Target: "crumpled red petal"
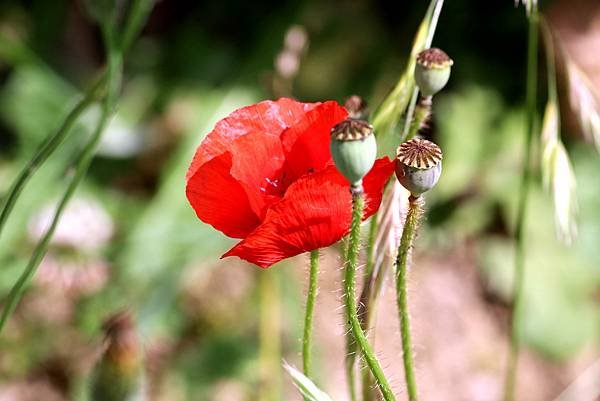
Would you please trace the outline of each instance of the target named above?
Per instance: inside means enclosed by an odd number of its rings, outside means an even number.
[[[259,225],[261,220],[252,209],[245,191],[239,182],[229,173],[232,166],[231,153],[225,153],[203,164],[202,168],[189,178],[186,188],[186,196],[200,219],[232,238],[244,238],[249,234]]]
[[[283,259],[316,249],[332,245],[349,231],[351,220],[351,198],[347,181],[333,165],[323,170],[300,178],[288,188],[283,199],[271,206],[264,221],[255,230],[222,257],[237,256],[261,267],[266,268]],[[366,203],[364,218],[367,218],[377,211],[380,205],[384,185],[394,171],[394,163],[386,157],[378,160],[364,180]]]
[[[186,180],[193,176],[203,164],[215,157],[221,155],[229,150],[233,142],[238,138],[245,135],[270,133],[278,136],[282,131],[291,126],[308,111],[315,107],[320,103],[303,103],[287,98],[282,98],[275,101],[265,101],[235,110],[227,117],[219,121],[213,130],[206,137],[196,151],[186,175]]]
[[[327,101],[310,110],[294,125],[282,132],[281,139],[286,158],[286,172],[292,181],[307,173],[311,173],[322,169],[332,162],[330,150],[330,132],[332,127],[347,118],[347,111],[334,101]]]

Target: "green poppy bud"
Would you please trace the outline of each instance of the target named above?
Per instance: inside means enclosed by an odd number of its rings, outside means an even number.
[[[415,80],[423,97],[428,97],[432,96],[444,88],[449,79],[451,68],[453,61],[445,52],[437,48],[430,48],[423,51],[417,55],[417,62],[415,72]]]
[[[438,182],[442,169],[442,165],[441,161],[443,157],[441,149],[433,142],[426,140],[417,138],[406,142],[400,145],[397,152],[395,171],[398,180],[406,189],[410,191],[413,197],[418,197],[423,193],[431,189]]]
[[[372,126],[363,120],[349,118],[332,127],[330,147],[333,159],[337,168],[344,177],[346,177],[352,186],[357,188],[361,187],[362,179],[372,168],[376,158],[377,150],[376,142]]]

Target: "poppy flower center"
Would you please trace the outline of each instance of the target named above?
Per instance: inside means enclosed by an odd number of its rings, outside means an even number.
[[[273,177],[266,177],[264,180],[263,185],[261,185],[260,190],[264,195],[273,196],[277,197],[282,198],[285,194],[290,185],[300,177],[296,177],[288,171],[283,170],[277,174]],[[315,172],[315,168],[309,167],[304,174],[311,174]]]
[[[279,178],[266,178],[263,185],[260,189],[261,192],[267,195],[272,195],[276,196],[283,197],[288,186],[284,184],[283,177]]]

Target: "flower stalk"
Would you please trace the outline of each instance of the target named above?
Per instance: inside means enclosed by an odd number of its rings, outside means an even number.
[[[399,182],[410,192],[408,210],[396,258],[396,281],[397,303],[400,324],[406,387],[410,401],[418,401],[416,382],[413,365],[412,344],[410,332],[410,327],[407,288],[407,277],[408,259],[423,208],[424,202],[421,195],[435,186],[441,174],[443,153],[440,148],[433,142],[416,138],[401,144],[397,151],[396,166],[396,176]]]
[[[407,289],[407,278],[408,258],[420,217],[421,216],[424,202],[422,197],[409,196],[409,207],[398,251],[396,263],[396,280],[397,302],[400,323],[405,377],[408,396],[410,401],[417,401],[417,389],[413,365],[412,343],[411,339],[408,302]]]
[[[362,189],[362,184],[352,186],[352,219],[344,277],[345,303],[349,324],[355,341],[358,348],[364,357],[366,363],[373,374],[381,391],[385,401],[394,401],[395,397],[379,363],[366,337],[357,314],[357,310],[355,288],[356,274],[360,244],[360,227],[362,219],[364,204],[364,197]]]

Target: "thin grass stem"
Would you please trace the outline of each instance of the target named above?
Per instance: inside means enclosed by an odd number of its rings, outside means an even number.
[[[75,173],[72,178],[56,209],[54,216],[50,225],[41,239],[36,246],[30,259],[26,267],[8,295],[6,303],[0,316],[0,333],[1,333],[8,319],[16,307],[27,285],[35,273],[41,261],[46,253],[49,243],[53,235],[64,210],[79,184],[85,175],[91,162],[95,149],[106,126],[111,113],[106,100],[105,103],[97,128],[83,149],[77,162],[75,168]]]
[[[101,27],[107,55],[107,70],[89,92],[82,103],[71,112],[57,133],[44,142],[28,166],[33,166],[33,169],[25,169],[15,182],[3,211],[4,221],[0,225],[1,229],[25,184],[36,169],[55,151],[87,106],[96,99],[96,91],[103,90],[106,95],[102,99],[101,115],[96,128],[80,153],[75,164],[74,173],[58,204],[51,222],[43,236],[37,244],[26,267],[9,293],[0,316],[0,333],[19,302],[26,287],[35,273],[48,248],[51,239],[63,213],[69,201],[86,174],[92,161],[95,150],[115,108],[122,74],[123,54],[121,50],[125,47],[119,45],[113,21],[104,21]],[[127,26],[135,21],[134,27],[142,23],[145,19],[139,17],[139,10],[133,9],[128,16]],[[152,4],[151,1],[146,0],[141,3]]]
[[[84,96],[74,107],[68,114],[56,132],[45,139],[38,149],[35,154],[27,163],[16,178],[9,191],[0,215],[0,237],[7,221],[26,184],[34,174],[46,161],[66,138],[73,128],[79,118],[97,98],[99,94],[99,90],[102,86],[103,80],[100,80],[89,89]]]
[[[258,391],[259,392],[258,401],[277,401],[281,400],[280,376],[279,377],[281,358],[281,340],[280,336],[281,328],[281,313],[279,305],[280,299],[280,289],[275,270],[258,271],[258,284],[260,300],[259,343],[259,363],[260,371]]]
[[[531,184],[533,139],[536,128],[537,73],[538,37],[538,11],[535,5],[528,18],[527,81],[526,108],[527,128],[525,142],[525,156],[521,178],[515,233],[514,273],[513,288],[513,305],[510,326],[510,345],[504,389],[504,401],[514,401],[515,395],[518,361],[520,350],[520,341],[519,337],[524,294],[525,278],[525,226],[527,214],[527,203]]]

